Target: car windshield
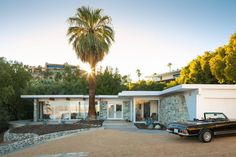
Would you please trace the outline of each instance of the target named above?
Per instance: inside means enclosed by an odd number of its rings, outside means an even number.
[[[222,113],[205,113],[205,120],[210,121],[220,121],[225,120],[228,118]]]

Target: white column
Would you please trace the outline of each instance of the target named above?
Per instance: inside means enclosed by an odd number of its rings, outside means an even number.
[[[97,102],[97,107],[99,108],[98,111],[99,109],[99,114],[97,118],[100,119],[101,110],[100,105],[100,100],[102,99],[98,99]],[[98,112],[96,109],[96,114]]]
[[[136,122],[136,100],[137,99],[133,98],[133,122]]]
[[[34,99],[34,110],[33,117],[33,121],[36,122],[38,121],[38,100],[36,99]]]
[[[157,102],[157,116],[159,122],[160,114],[160,99],[158,99]]]
[[[132,100],[130,100],[130,120],[133,121],[132,118],[133,114],[132,107]]]
[[[37,105],[38,103],[38,115],[39,117],[37,118],[42,119],[43,119],[43,104],[38,102]]]
[[[84,99],[83,102],[84,109],[82,110],[84,110],[84,114],[83,118],[85,119],[87,114],[87,110],[86,106],[87,104],[86,103],[86,99]]]
[[[69,104],[68,102],[69,108],[68,106],[69,110],[69,120],[71,120],[71,105],[73,105],[73,101],[72,103],[69,99]]]

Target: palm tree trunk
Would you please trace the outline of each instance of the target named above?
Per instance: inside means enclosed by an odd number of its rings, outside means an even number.
[[[96,87],[96,80],[95,67],[92,67],[92,72],[89,76],[89,105],[88,118],[91,119],[96,119],[95,101]]]

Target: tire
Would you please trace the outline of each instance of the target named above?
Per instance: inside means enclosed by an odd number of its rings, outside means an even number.
[[[213,137],[213,134],[211,130],[207,129],[203,129],[199,132],[199,136],[198,136],[200,141],[204,143],[212,142],[211,141]]]

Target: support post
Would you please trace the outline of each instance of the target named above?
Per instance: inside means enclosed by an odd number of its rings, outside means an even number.
[[[36,122],[38,121],[38,100],[36,99],[34,99],[34,108],[33,121]]]
[[[132,104],[132,100],[130,100],[130,120],[133,121],[132,118],[133,120],[132,115],[133,117]]]
[[[96,115],[97,117],[96,118],[100,119],[100,115],[101,111],[100,104],[101,99],[98,99],[97,102],[98,111],[96,109]],[[99,111],[99,115],[97,115],[97,112]]]
[[[136,122],[136,100],[137,99],[133,98],[133,122]]]

